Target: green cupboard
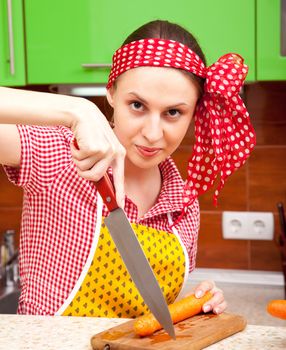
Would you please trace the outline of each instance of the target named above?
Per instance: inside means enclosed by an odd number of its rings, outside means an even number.
[[[85,84],[106,83],[113,53],[130,33],[139,26],[151,20],[164,19],[180,24],[190,31],[198,40],[207,58],[207,63],[211,64],[226,52],[236,52],[242,55],[250,69],[246,81],[277,80],[286,80],[286,0],[242,0],[238,1],[220,0],[178,0],[174,3],[163,0],[138,2],[131,0],[122,1],[114,0],[105,1],[101,0],[0,0],[0,85],[13,86],[21,86],[30,84]]]
[[[20,86],[25,85],[26,81],[25,72],[25,51],[24,46],[23,5],[22,0],[0,0],[0,85],[11,86]]]
[[[256,67],[257,71],[256,78],[258,80],[286,80],[286,0],[257,0],[257,35],[256,39],[257,49],[257,58]]]
[[[248,80],[255,80],[255,0],[240,0],[239,3],[226,0],[215,1],[211,0],[178,0],[174,3],[163,0],[145,0],[144,2],[111,0],[107,1],[101,0],[51,0],[47,1],[31,0],[25,0],[26,45],[27,55],[27,84],[72,83],[106,83],[113,53],[134,29],[148,21],[158,19],[165,19],[180,24],[193,33],[198,39],[206,56],[208,64],[212,63],[222,55],[228,52],[237,52],[245,58],[245,62],[249,67]]]

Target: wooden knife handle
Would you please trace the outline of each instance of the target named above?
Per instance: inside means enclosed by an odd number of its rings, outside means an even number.
[[[109,211],[112,211],[118,208],[118,203],[117,205],[114,187],[107,173],[105,173],[103,177],[99,180],[94,182],[95,185]],[[75,138],[73,142],[75,147],[79,150],[79,147]]]

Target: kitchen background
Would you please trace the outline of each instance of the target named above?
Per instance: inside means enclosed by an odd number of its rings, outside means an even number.
[[[227,52],[238,52],[243,56],[249,67],[249,74],[242,95],[248,109],[257,134],[257,145],[247,164],[235,173],[227,182],[221,194],[218,207],[213,208],[211,191],[200,198],[201,214],[201,223],[197,267],[273,271],[282,271],[282,264],[278,240],[280,225],[277,208],[278,201],[286,204],[286,59],[286,37],[280,33],[283,22],[282,15],[282,6],[286,1],[274,0],[242,0],[238,2],[205,0],[200,2],[185,0],[176,1],[176,9],[162,1],[145,0],[141,5],[134,1],[51,0],[47,1],[30,0],[9,2],[0,0],[0,52],[4,53],[0,58],[0,85],[40,91],[69,92],[72,84],[77,86],[106,83],[112,53],[132,30],[147,21],[159,18],[176,22],[191,30],[198,39],[206,54],[208,63],[214,62],[218,57]],[[225,240],[222,235],[222,212],[226,211],[266,211],[274,214],[275,227],[274,240]],[[17,234],[16,244],[19,240],[22,199],[22,190],[9,183],[2,168],[0,171],[0,236],[7,229],[14,229]],[[187,160],[192,151],[193,137],[192,127],[179,148],[173,156],[184,178],[185,177]],[[87,96],[92,100],[107,114],[104,97]],[[89,68],[83,64],[93,64]],[[6,7],[12,2],[12,8]]]

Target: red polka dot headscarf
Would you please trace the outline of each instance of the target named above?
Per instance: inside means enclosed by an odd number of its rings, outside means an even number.
[[[183,198],[185,210],[200,195],[209,189],[214,183],[220,173],[220,181],[214,195],[214,203],[217,203],[218,194],[224,185],[226,178],[244,164],[256,142],[255,132],[250,122],[249,114],[239,94],[249,68],[244,63],[243,59],[239,54],[230,53],[223,56],[210,66],[206,67],[198,55],[185,45],[176,41],[154,38],[152,39],[144,39],[132,42],[121,47],[115,53],[107,87],[110,88],[118,76],[130,69],[142,66],[169,67],[183,69],[205,79],[203,95],[197,105],[194,117],[195,121],[195,135],[196,139],[193,149],[193,153],[189,160],[188,167],[188,175],[184,188]]]

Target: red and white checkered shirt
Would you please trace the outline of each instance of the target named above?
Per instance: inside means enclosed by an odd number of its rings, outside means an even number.
[[[22,288],[19,304],[18,313],[52,315],[57,311],[71,291],[78,278],[87,259],[95,230],[96,216],[97,190],[94,185],[78,175],[70,153],[70,145],[73,135],[69,129],[62,127],[17,126],[20,134],[22,151],[20,169],[4,166],[5,170],[10,180],[15,184],[24,188],[24,193],[20,245],[20,272]],[[157,202],[141,219],[137,218],[138,211],[136,206],[130,199],[126,198],[125,211],[130,221],[165,231],[170,231],[167,212],[171,213],[173,221],[177,219],[183,206],[182,199],[182,193],[183,181],[172,159],[168,158],[159,165],[163,179],[162,188]],[[199,225],[199,205],[196,201],[176,227],[183,243],[187,250],[190,262],[190,271],[194,270],[197,247],[197,240]],[[108,216],[108,210],[104,205],[103,216]]]

